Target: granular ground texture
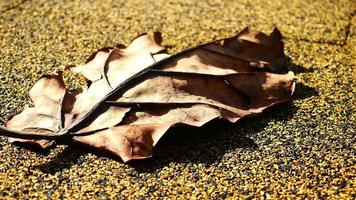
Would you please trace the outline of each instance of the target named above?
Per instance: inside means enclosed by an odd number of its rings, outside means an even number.
[[[5,137],[0,137],[0,199],[70,199],[74,198],[107,199],[166,199],[255,199],[356,199],[356,139],[355,134],[356,114],[356,32],[355,1],[339,0],[294,0],[290,1],[276,0],[265,1],[259,0],[220,1],[216,0],[199,1],[177,0],[84,1],[72,0],[8,0],[0,2],[0,116],[4,120],[18,112],[29,102],[28,90],[42,74],[52,72],[66,65],[83,63],[91,53],[102,47],[119,43],[126,44],[139,33],[161,31],[164,38],[163,44],[170,48],[169,53],[175,53],[185,48],[215,39],[232,35],[246,26],[269,33],[275,24],[284,36],[285,50],[288,61],[287,70],[295,71],[298,81],[292,101],[267,111],[261,116],[244,120],[234,124],[221,121],[215,121],[202,128],[179,128],[168,132],[154,150],[154,158],[123,164],[120,160],[82,146],[60,145],[46,153],[9,144]],[[85,81],[68,75],[65,81],[73,88],[83,85]]]

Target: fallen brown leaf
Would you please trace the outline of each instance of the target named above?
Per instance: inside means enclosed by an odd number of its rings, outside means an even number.
[[[154,146],[169,128],[178,125],[186,125],[199,127],[216,118],[222,118],[234,122],[244,117],[258,115],[266,108],[288,101],[293,93],[295,85],[293,71],[283,75],[267,72],[278,70],[284,66],[284,55],[282,37],[277,28],[269,36],[257,31],[251,31],[246,27],[244,30],[232,37],[214,41],[185,50],[171,56],[165,53],[166,49],[161,46],[161,33],[155,33],[152,37],[146,34],[140,35],[133,40],[127,47],[120,45],[100,49],[91,56],[84,65],[74,66],[69,66],[65,69],[82,75],[91,83],[87,89],[71,91],[66,88],[62,79],[61,72],[51,75],[42,76],[30,91],[30,97],[35,107],[26,108],[20,113],[10,118],[0,130],[0,134],[9,137],[11,142],[24,142],[34,144],[44,148],[49,148],[56,140],[69,141],[74,141],[107,151],[121,157],[124,162],[134,159],[140,159],[150,157]]]

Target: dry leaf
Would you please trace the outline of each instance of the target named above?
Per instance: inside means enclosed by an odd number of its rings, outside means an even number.
[[[31,89],[30,94],[34,107],[25,109],[5,123],[5,127],[0,128],[0,134],[13,138],[9,141],[25,142],[35,144],[43,148],[48,148],[57,140],[73,140],[114,154],[121,157],[124,162],[134,159],[140,159],[150,157],[154,146],[169,128],[178,125],[186,125],[199,127],[216,118],[223,118],[230,121],[235,122],[243,117],[253,116],[261,113],[265,108],[288,101],[293,93],[295,85],[293,71],[283,75],[267,72],[277,70],[284,66],[284,55],[282,37],[277,28],[269,35],[246,28],[233,37],[214,41],[182,51],[175,55],[171,56],[165,53],[166,49],[160,45],[162,40],[160,33],[154,33],[153,38],[146,34],[140,35],[133,40],[127,47],[120,45],[100,49],[92,55],[84,65],[70,66],[65,69],[84,76],[91,83],[86,90],[69,91],[64,85],[61,73],[43,76]]]

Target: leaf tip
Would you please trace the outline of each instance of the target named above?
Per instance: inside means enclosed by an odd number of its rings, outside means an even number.
[[[162,35],[159,31],[155,31],[157,32],[154,32],[153,37],[154,41],[159,45],[161,45],[163,38],[162,40]]]
[[[277,40],[281,40],[283,37],[280,31],[277,27],[274,27],[274,28],[271,34],[269,35],[271,36],[275,39]]]
[[[249,27],[250,26],[247,26],[239,32],[237,34],[235,37],[238,37],[242,35],[246,34],[250,32]]]
[[[290,95],[292,96],[295,90],[297,80],[293,71],[289,71],[287,74],[287,75],[290,79],[292,83],[290,87],[291,94]]]

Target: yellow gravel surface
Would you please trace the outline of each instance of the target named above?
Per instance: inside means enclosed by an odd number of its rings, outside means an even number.
[[[275,24],[284,35],[285,50],[289,60],[288,69],[294,71],[298,79],[296,91],[291,102],[269,110],[262,116],[245,120],[232,125],[221,121],[214,122],[201,129],[180,128],[169,132],[156,147],[153,159],[125,164],[119,160],[80,146],[59,146],[48,152],[38,152],[9,144],[4,137],[0,137],[0,199],[64,199],[80,198],[103,199],[144,199],[148,198],[201,199],[249,199],[253,198],[292,199],[296,198],[319,199],[356,199],[356,139],[355,135],[356,117],[356,84],[356,33],[355,0],[318,1],[312,0],[228,1],[209,0],[205,1],[172,0],[88,1],[66,0],[6,0],[0,2],[0,118],[6,119],[22,109],[29,100],[27,94],[29,89],[41,75],[71,64],[81,64],[93,51],[104,46],[120,43],[126,44],[139,33],[161,31],[164,38],[163,44],[173,53],[196,44],[231,35],[248,25],[255,29],[270,32]],[[72,87],[79,87],[84,82],[67,75],[66,80]]]

